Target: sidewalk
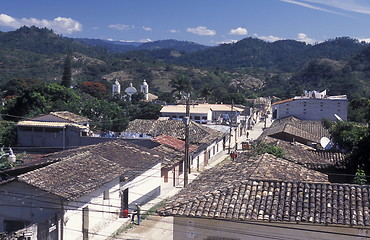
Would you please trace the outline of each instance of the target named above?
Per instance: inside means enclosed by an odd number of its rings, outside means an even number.
[[[266,128],[270,127],[272,123],[271,118],[273,116],[269,115],[268,116],[265,123],[265,121],[260,121],[253,126],[252,129],[253,130],[248,130],[249,135],[248,140],[245,134],[239,138],[237,142],[238,144],[238,150],[240,150],[242,149],[242,145],[241,143],[246,141],[249,140],[253,141],[258,139],[258,138],[262,133],[266,125]]]

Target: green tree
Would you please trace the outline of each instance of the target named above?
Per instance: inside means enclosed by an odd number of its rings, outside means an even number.
[[[64,60],[63,72],[61,85],[69,88],[70,87],[72,86],[72,61],[71,54],[67,54],[65,61]]]
[[[366,127],[362,125],[352,122],[341,122],[341,121],[334,124],[328,129],[334,142],[338,147],[346,152],[351,152],[352,150],[364,137],[368,135],[368,131]]]
[[[254,148],[254,150],[257,154],[261,154],[268,153],[280,158],[282,158],[285,156],[285,152],[279,146],[266,144],[266,143],[258,142]]]
[[[207,103],[209,102],[209,100],[213,93],[213,89],[208,85],[205,85],[201,91],[201,96],[204,97]]]
[[[173,89],[172,94],[176,93],[177,98],[180,99],[184,96],[184,94],[190,93],[192,91],[192,87],[191,82],[189,78],[184,76],[185,75],[178,75],[178,76],[170,81],[170,84]]]
[[[26,116],[31,117],[36,115],[48,113],[51,111],[66,111],[66,110],[77,113],[80,111],[81,105],[80,98],[77,94],[75,90],[62,86],[58,84],[54,83],[41,82],[33,85],[24,91],[22,95],[15,100],[15,104],[6,111],[12,115],[21,116]]]

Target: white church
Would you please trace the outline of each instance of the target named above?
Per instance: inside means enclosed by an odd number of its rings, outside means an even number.
[[[152,101],[158,98],[156,95],[150,93],[149,90],[149,86],[145,79],[144,78],[143,82],[140,87],[140,92],[144,94],[144,96],[143,100],[146,101]],[[121,95],[121,85],[118,80],[115,80],[115,82],[112,86],[112,95]],[[135,94],[137,91],[136,92],[136,88],[133,87],[132,83],[130,83],[130,86],[124,90],[127,96],[128,94],[131,100],[131,95]]]

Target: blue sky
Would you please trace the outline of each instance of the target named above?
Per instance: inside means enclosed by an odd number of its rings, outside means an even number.
[[[2,0],[0,8],[0,31],[10,31],[25,25],[51,28],[57,33],[69,37],[74,37],[108,39],[126,41],[151,41],[167,39],[171,39],[191,41],[206,45],[214,45],[236,41],[248,37],[254,37],[269,41],[273,41],[281,39],[293,39],[313,44],[337,37],[347,36],[370,42],[370,0],[206,0],[62,0]]]

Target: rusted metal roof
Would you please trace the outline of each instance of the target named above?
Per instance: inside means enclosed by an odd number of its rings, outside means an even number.
[[[185,151],[185,141],[183,141],[167,135],[161,135],[154,138],[153,137],[153,141],[160,143],[180,151]],[[193,145],[190,145],[189,147],[189,151],[192,152],[197,150],[197,146]]]

